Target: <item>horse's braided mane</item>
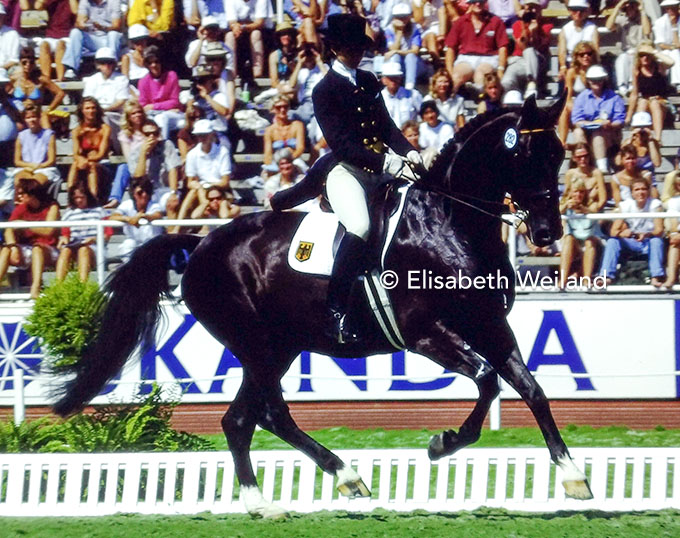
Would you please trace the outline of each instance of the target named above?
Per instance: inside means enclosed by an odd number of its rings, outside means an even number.
[[[433,182],[441,182],[441,180],[446,174],[448,167],[464,144],[477,130],[487,123],[501,116],[511,112],[511,110],[501,108],[480,114],[471,119],[468,123],[457,132],[452,139],[445,144],[440,153],[435,159],[424,180],[428,183]]]

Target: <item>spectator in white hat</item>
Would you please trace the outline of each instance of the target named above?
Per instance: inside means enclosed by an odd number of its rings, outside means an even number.
[[[185,165],[185,174],[187,178],[187,185],[188,191],[182,203],[179,213],[179,219],[187,218],[197,204],[207,203],[206,190],[214,186],[224,189],[228,188],[232,169],[231,158],[226,147],[216,141],[214,130],[211,120],[201,119],[194,124],[192,134],[198,138],[198,144],[188,152]]]
[[[42,74],[48,78],[52,79],[52,60],[55,64],[56,80],[63,81],[65,70],[62,61],[70,32],[74,25],[78,7],[78,0],[35,0],[34,9],[39,10],[46,9],[48,16],[47,25],[45,29],[45,38],[40,42],[39,63]]]
[[[569,0],[567,7],[571,18],[571,21],[564,25],[558,37],[558,52],[559,74],[560,81],[564,79],[568,68],[572,60],[572,55],[574,48],[579,42],[586,41],[591,43],[599,56],[599,35],[596,24],[587,20],[590,13],[590,6],[586,0]]]
[[[5,6],[0,3],[0,68],[7,70],[19,63],[20,41],[20,37],[18,32],[5,24],[7,18]]]
[[[113,53],[115,62],[119,56],[122,38],[122,14],[120,0],[80,0],[76,22],[76,27],[69,33],[69,41],[63,59],[63,64],[68,68],[64,78],[74,78],[80,67],[84,52],[92,53],[103,47],[108,47]]]
[[[245,40],[249,41],[253,76],[257,78],[263,76],[264,62],[264,45],[262,31],[267,23],[273,20],[273,10],[271,0],[233,0],[225,3],[225,13],[227,22],[229,26],[225,41],[236,55],[237,41]],[[236,72],[238,76],[238,61],[235,55]]]
[[[394,6],[392,13],[392,22],[385,32],[385,38],[388,49],[384,57],[386,62],[399,63],[405,72],[405,88],[410,90],[415,87],[416,78],[423,69],[423,64],[418,54],[423,41],[420,28],[412,19],[412,10],[410,4],[400,3]]]
[[[571,119],[574,126],[574,142],[590,142],[594,155],[597,167],[604,173],[608,173],[609,169],[607,151],[620,141],[622,130],[626,115],[625,103],[621,97],[606,86],[608,76],[605,70],[599,65],[592,65],[586,73],[589,88],[581,92],[575,99],[571,115]]]
[[[645,40],[650,39],[652,34],[651,23],[645,11],[640,8],[639,0],[620,0],[614,7],[606,21],[606,28],[611,32],[617,34],[623,53],[617,56],[615,62],[616,84],[621,95],[625,97],[628,93],[632,84],[634,59],[637,47]]]
[[[100,104],[104,112],[104,120],[111,129],[111,142],[119,152],[118,134],[120,128],[123,106],[130,97],[129,84],[128,78],[116,71],[116,56],[113,50],[107,47],[103,47],[96,51],[95,61],[98,73],[84,79],[83,97],[94,97]]]
[[[654,42],[656,48],[667,54],[673,59],[674,63],[670,70],[670,82],[676,89],[680,89],[680,51],[679,20],[680,0],[664,0],[659,4],[665,13],[655,21],[653,26]]]
[[[396,125],[401,125],[410,120],[416,120],[418,116],[419,110],[423,99],[419,92],[415,89],[407,89],[402,86],[403,76],[403,71],[400,64],[393,62],[388,62],[383,65],[381,81],[385,87],[381,92],[384,101],[388,112],[390,116]]]
[[[150,37],[148,28],[140,24],[135,24],[128,29],[128,40],[131,50],[124,54],[121,60],[121,72],[136,86],[139,80],[148,74],[148,70],[144,63],[144,50],[149,43]]]
[[[211,15],[202,18],[202,23],[197,32],[197,39],[190,43],[185,56],[185,60],[188,67],[193,68],[200,64],[205,63],[205,53],[211,44],[217,43],[222,46],[231,56],[232,52],[223,41],[223,32],[220,27],[218,19]]]
[[[662,165],[662,159],[659,142],[652,133],[652,116],[647,112],[636,112],[632,117],[630,124],[632,129],[630,137],[622,142],[621,147],[632,145],[635,149],[637,157],[636,162],[637,167],[644,172],[649,172],[654,180],[655,167],[656,168]],[[619,157],[617,155],[617,164],[621,165]]]

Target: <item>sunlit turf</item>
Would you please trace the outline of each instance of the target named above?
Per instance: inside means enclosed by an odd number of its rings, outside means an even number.
[[[680,446],[680,430],[669,430],[659,427],[649,430],[633,430],[619,426],[596,428],[589,426],[579,426],[569,425],[561,430],[565,443],[571,447],[665,447]],[[434,430],[386,430],[382,429],[354,430],[344,427],[340,427],[306,432],[320,443],[332,449],[389,448],[426,448],[432,435],[439,432]],[[473,447],[544,447],[545,444],[538,428],[504,428],[498,431],[483,430],[481,438]],[[266,431],[256,431],[251,449],[256,450],[287,449],[292,447]],[[211,440],[217,450],[227,450],[227,445],[223,435],[210,435],[205,437]]]

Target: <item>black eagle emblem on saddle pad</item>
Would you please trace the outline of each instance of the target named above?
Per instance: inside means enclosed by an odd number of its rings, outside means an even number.
[[[314,245],[314,243],[310,242],[300,241],[296,252],[295,257],[298,261],[303,262],[307,260],[311,257],[311,253]]]

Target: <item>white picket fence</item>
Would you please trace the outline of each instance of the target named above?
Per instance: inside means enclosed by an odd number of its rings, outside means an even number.
[[[431,463],[423,449],[367,450],[337,450],[339,456],[357,470],[373,494],[371,498],[346,499],[337,493],[333,477],[323,473],[305,456],[293,450],[253,452],[252,457],[265,498],[290,511],[309,512],[324,510],[370,511],[377,508],[399,511],[425,510],[430,512],[468,510],[484,506],[535,512],[594,509],[617,511],[680,508],[680,448],[584,448],[571,450],[576,462],[589,476],[594,500],[580,501],[565,498],[560,471],[550,462],[547,450],[539,448],[489,449],[464,449],[452,457]],[[0,516],[68,516],[103,515],[121,512],[152,514],[190,514],[208,511],[215,513],[242,513],[245,506],[240,502],[230,454],[222,452],[197,453],[55,454],[0,454]]]

